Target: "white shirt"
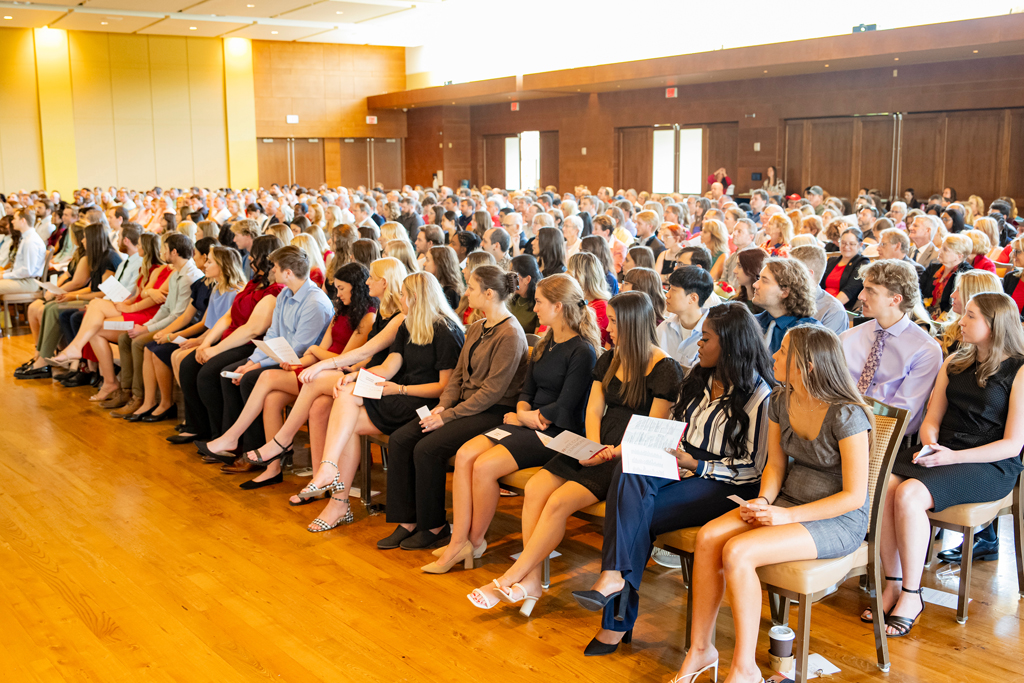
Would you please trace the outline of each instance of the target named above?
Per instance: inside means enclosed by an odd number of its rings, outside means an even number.
[[[660,348],[687,370],[696,365],[699,348],[697,344],[702,339],[702,325],[707,316],[707,309],[702,309],[703,313],[695,327],[691,329],[684,327],[676,314],[669,313],[656,330],[657,337]]]
[[[47,248],[45,243],[33,229],[22,233],[21,240],[16,253],[14,264],[12,269],[3,273],[3,279],[28,279],[44,277],[43,269],[45,262]]]
[[[227,208],[223,208],[214,215],[210,218],[222,226],[226,221],[232,217],[230,212]]]
[[[581,240],[577,239],[575,243],[571,245],[566,245],[566,260],[567,260],[580,251],[581,244]]]
[[[813,317],[838,335],[842,334],[850,328],[849,316],[843,304],[835,297],[819,286],[816,301],[816,312]]]
[[[143,259],[139,253],[124,258],[115,272],[115,276],[121,285],[130,291],[134,290],[136,282],[139,276]]]
[[[35,229],[36,232],[44,242],[48,239],[55,229],[51,221],[51,216],[47,216],[36,224]]]

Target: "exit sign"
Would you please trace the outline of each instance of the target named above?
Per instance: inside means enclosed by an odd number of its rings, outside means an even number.
[[[678,98],[678,88],[674,87],[670,87],[665,89],[665,98]]]
[[[512,102],[510,106],[511,110],[511,111],[516,112],[514,111],[519,111],[519,103],[517,102]]]
[[[378,119],[377,116],[366,116],[366,124],[370,125],[374,125],[378,123]]]

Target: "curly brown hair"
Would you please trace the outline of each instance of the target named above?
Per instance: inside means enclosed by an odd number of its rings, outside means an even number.
[[[795,259],[781,258],[770,258],[765,261],[764,267],[770,271],[781,289],[786,290],[788,294],[784,301],[785,308],[788,314],[799,318],[806,317],[813,317],[816,311],[816,291],[809,271],[803,263]]]

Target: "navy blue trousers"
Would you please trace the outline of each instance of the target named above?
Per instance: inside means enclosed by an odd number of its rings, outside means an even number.
[[[738,506],[726,497],[734,494],[748,501],[759,494],[759,484],[734,485],[716,480],[692,477],[678,481],[623,473],[620,462],[613,476],[606,504],[601,570],[621,572],[629,587],[628,605],[624,622],[616,621],[617,600],[609,601],[603,612],[602,629],[625,632],[632,629],[638,615],[640,583],[656,537],[665,532],[703,525]]]

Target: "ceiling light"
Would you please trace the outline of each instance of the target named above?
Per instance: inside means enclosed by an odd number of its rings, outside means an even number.
[[[762,72],[766,74],[769,72],[766,70],[765,70]]]
[[[271,31],[272,36],[273,35],[277,35],[278,33],[278,31]]]
[[[252,8],[256,6],[253,4],[247,4],[246,7],[248,8]]]
[[[336,15],[342,15],[343,13],[343,11],[336,11]]]
[[[899,61],[899,57],[895,57],[894,60],[895,61]]]
[[[973,53],[976,54],[980,51],[977,50],[973,50]]]
[[[189,27],[189,30],[197,30],[197,27],[193,26]]]
[[[825,64],[824,67],[827,68],[829,67],[829,64]]]
[[[13,17],[8,15],[3,17],[5,20],[9,20],[13,19]]]
[[[104,21],[99,23],[102,25],[108,25],[108,22]]]

